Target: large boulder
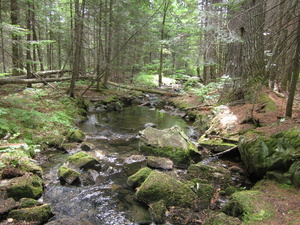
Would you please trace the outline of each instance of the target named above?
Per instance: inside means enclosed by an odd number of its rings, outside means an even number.
[[[59,169],[58,175],[59,179],[62,183],[66,183],[71,185],[71,184],[75,183],[79,183],[79,179],[80,173],[72,169],[65,166],[61,166]]]
[[[17,208],[19,205],[18,201],[17,203],[13,198],[9,198],[1,201],[0,210],[0,219],[3,219],[6,214],[13,209]]]
[[[78,169],[98,169],[98,168],[100,165],[97,159],[91,155],[85,152],[81,151],[77,153],[68,157],[67,157],[65,165],[66,164],[69,168]]]
[[[150,174],[153,171],[148,167],[144,167],[134,174],[128,177],[127,182],[128,185],[134,188],[141,186],[141,185],[146,179]]]
[[[196,162],[200,161],[202,157],[198,150],[196,145],[190,141],[181,128],[174,126],[174,127],[162,130],[157,129],[152,127],[148,127],[140,132],[141,138],[140,150],[143,154],[150,155],[165,157],[169,158],[174,161],[176,167],[187,167],[192,162]]]
[[[205,225],[239,225],[241,224],[241,221],[237,218],[229,216],[224,213],[222,213],[210,212],[207,219],[206,220],[204,224]]]
[[[243,137],[239,141],[239,149],[241,157],[245,165],[247,170],[251,175],[261,178],[269,171],[276,170],[280,170],[286,172],[294,162],[299,161],[300,157],[300,128],[294,128],[276,134],[269,137],[262,135],[257,135],[249,134]]]
[[[45,224],[53,215],[53,213],[51,211],[50,205],[44,204],[46,205],[32,207],[28,208],[24,208],[13,210],[9,212],[8,217],[13,219],[19,222],[18,224],[29,224],[25,222],[31,222],[31,224]]]
[[[83,142],[85,139],[85,135],[81,130],[74,128],[73,128],[69,130],[66,136],[66,137],[69,143],[70,142]]]
[[[188,177],[190,180],[194,179],[198,179],[203,182],[207,182],[211,184],[217,188],[225,189],[226,187],[234,185],[234,181],[232,179],[230,171],[222,167],[218,167],[210,165],[207,165],[201,162],[200,162],[196,164],[193,164],[189,167],[187,171]]]
[[[162,200],[166,202],[166,207],[174,206],[187,207],[191,206],[192,203],[196,197],[196,194],[185,184],[160,171],[152,171],[143,183],[136,193],[136,196],[139,201],[149,204]]]
[[[291,182],[297,187],[300,187],[300,161],[296,161],[298,162],[293,163],[290,168],[288,172],[284,175],[288,177],[289,177]]]
[[[247,190],[245,191],[235,192],[231,197],[230,201],[220,210],[230,216],[236,217],[240,217],[240,216],[244,219],[242,220],[253,221],[260,221],[265,219],[271,216],[273,212],[269,210],[271,209],[270,205],[266,202],[261,200],[262,199],[264,194],[261,192],[257,190]]]
[[[15,178],[10,180],[8,185],[6,186],[7,196],[10,197],[14,198],[15,200],[19,200],[24,197],[36,199],[40,197],[42,195],[43,191],[43,180],[38,176],[31,173],[28,173],[24,175],[25,176]]]

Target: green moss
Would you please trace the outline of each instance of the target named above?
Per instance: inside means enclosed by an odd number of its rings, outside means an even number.
[[[85,135],[81,130],[77,129],[72,129],[68,132],[67,136],[67,140],[70,142],[83,142],[85,138]]]
[[[188,177],[190,179],[198,179],[205,180],[210,184],[217,185],[221,187],[223,189],[227,188],[229,186],[233,185],[234,182],[232,181],[230,172],[224,168],[220,167],[217,167],[206,165],[201,162],[200,162],[196,164],[193,164],[189,167],[187,171]]]
[[[139,187],[146,179],[152,171],[149,167],[145,167],[141,169],[136,173],[134,174],[129,177],[128,176],[127,184],[132,187],[135,188],[135,187]]]
[[[71,167],[78,168],[82,168],[86,169],[88,168],[92,168],[99,162],[94,157],[85,152],[81,151],[71,156],[67,157],[66,161],[70,166]]]
[[[276,104],[269,96],[270,95],[268,95],[264,93],[264,95],[263,93],[260,97],[260,101],[265,104],[265,109],[266,113],[270,112],[274,112],[274,111],[278,110],[278,108]]]
[[[71,169],[65,166],[61,166],[59,169],[59,174],[58,172],[59,179],[63,182],[67,182],[65,183],[71,184],[75,181],[79,179],[80,173],[78,173],[78,172]]]
[[[146,154],[147,155],[152,155],[161,157],[165,157],[170,159],[174,162],[177,167],[187,167],[190,163],[191,160],[189,156],[188,151],[183,150],[183,149],[172,147],[166,147],[156,148],[151,146],[145,145],[141,146],[140,147],[141,152]]]
[[[153,220],[155,223],[162,224],[164,222],[165,212],[167,211],[166,204],[164,200],[160,200],[160,201],[154,203],[150,205],[149,209]]]
[[[166,207],[174,206],[189,207],[192,203],[196,196],[196,195],[188,186],[181,182],[164,173],[157,171],[152,171],[139,189],[136,194],[138,200],[148,204],[163,200],[166,202]]]
[[[34,199],[28,198],[22,198],[20,201],[20,208],[28,208],[41,205],[42,204],[38,201]]]
[[[41,205],[43,206],[39,206],[28,208],[24,208],[10,211],[8,215],[8,218],[13,218],[14,220],[21,221],[26,221],[28,222],[33,221],[38,223],[39,224],[43,224],[47,222],[52,216],[53,215],[51,211],[51,209],[49,205]]]
[[[205,222],[205,225],[238,225],[242,223],[239,220],[239,219],[229,216],[221,212],[222,213],[219,213],[211,212],[208,218]]]
[[[8,197],[12,197],[16,200],[18,200],[25,197],[30,198],[36,199],[40,197],[42,195],[43,191],[43,182],[41,178],[39,176],[31,174],[25,174],[24,176],[16,178],[11,181],[11,183],[7,189],[7,193]]]
[[[231,199],[222,210],[222,212],[226,213],[228,215],[236,217],[241,216],[242,216],[243,220],[248,222],[255,221],[260,221],[270,217],[273,213],[271,210],[271,205],[261,200],[262,198],[263,200],[263,195],[264,194],[259,191],[255,190],[249,190],[245,191],[237,192],[233,194],[232,193]]]

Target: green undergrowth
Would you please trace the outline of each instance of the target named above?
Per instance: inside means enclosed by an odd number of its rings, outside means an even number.
[[[45,137],[60,134],[73,126],[74,126],[74,118],[77,118],[83,111],[78,108],[78,101],[67,96],[63,93],[60,93],[49,87],[45,86],[36,86],[32,88],[26,88],[18,91],[14,85],[9,94],[1,97],[0,104],[0,140],[7,136],[3,142],[15,143],[24,142],[28,144],[40,144]]]

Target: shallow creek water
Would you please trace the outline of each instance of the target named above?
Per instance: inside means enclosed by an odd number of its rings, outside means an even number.
[[[126,182],[128,177],[123,168],[123,163],[125,158],[132,155],[139,154],[138,145],[139,140],[138,135],[139,131],[144,129],[144,125],[149,122],[156,124],[159,129],[169,128],[176,125],[185,129],[187,134],[193,130],[182,118],[151,108],[134,106],[126,108],[122,111],[118,112],[98,112],[90,113],[87,120],[77,126],[86,134],[88,142],[94,144],[95,148],[91,151],[99,160],[102,166],[100,172],[93,170],[83,173],[82,178],[82,184],[78,186],[61,185],[58,179],[57,172],[60,167],[68,155],[59,151],[52,152],[47,156],[49,160],[43,166],[45,177],[45,193],[42,200],[51,204],[54,213],[56,214],[51,224],[140,224],[142,223],[151,224],[151,219],[146,207],[134,199],[134,190],[127,186]],[[71,150],[70,155],[80,150],[79,148]]]
[[[128,224],[153,224],[146,206],[135,200],[135,192],[127,184],[128,175],[123,164],[125,159],[130,156],[140,154],[138,146],[139,142],[139,131],[143,130],[146,123],[155,123],[158,129],[162,129],[169,128],[176,125],[184,129],[187,135],[192,137],[195,136],[193,128],[185,121],[179,117],[167,112],[145,107],[134,106],[123,109],[123,111],[99,112],[93,112],[89,114],[87,120],[78,125],[78,128],[85,132],[87,138],[87,142],[91,143],[96,147],[88,153],[92,154],[101,162],[101,171],[94,170],[82,171],[81,180],[81,184],[77,186],[61,185],[58,179],[58,169],[69,155],[80,151],[80,146],[69,151],[68,154],[58,150],[51,152],[47,155],[48,161],[42,165],[44,170],[45,190],[43,197],[44,202],[50,203],[55,216],[51,220],[49,224],[80,225],[98,224],[103,225]],[[202,161],[206,164],[217,163],[221,166],[226,167],[222,160],[213,157]],[[186,174],[185,170],[174,169],[170,173],[179,179]]]

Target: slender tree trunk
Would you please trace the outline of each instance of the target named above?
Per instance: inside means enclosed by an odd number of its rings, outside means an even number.
[[[6,73],[6,62],[5,57],[6,59],[5,54],[4,43],[4,39],[3,30],[2,25],[0,29],[1,46],[1,52],[2,64],[3,72]],[[2,7],[3,5],[2,0],[0,0],[0,24],[2,24],[3,20],[2,13]]]
[[[300,69],[300,14],[298,11],[298,18],[297,35],[296,39],[297,45],[295,53],[294,62],[293,60],[292,75],[291,83],[290,85],[288,99],[286,109],[286,117],[292,117],[292,111],[294,98],[297,87],[297,83],[299,75]]]
[[[109,9],[109,12],[107,24],[107,33],[106,38],[107,36],[106,43],[106,64],[105,69],[104,84],[106,85],[111,72],[111,64],[112,46],[112,31],[113,13],[113,0],[110,0],[109,3],[109,8],[107,4],[107,8]]]
[[[20,50],[19,36],[18,36],[13,33],[12,36],[12,62],[13,66],[12,73],[15,77],[16,76],[20,74],[21,65],[20,64],[21,59]],[[11,21],[12,25],[18,25],[19,23],[19,19],[18,21],[19,16],[19,12],[18,1],[16,0],[12,0],[10,1],[11,5]]]
[[[83,17],[85,6],[85,0],[82,1],[82,7],[80,11],[80,7],[79,0],[75,0],[75,28],[75,35],[74,39],[75,43],[75,53],[73,67],[72,76],[70,84],[69,96],[71,97],[75,97],[74,88],[75,90],[75,83],[76,79],[78,79],[80,71],[80,61],[82,44],[83,28]]]
[[[31,47],[30,43],[31,39],[31,33],[29,32],[27,35],[27,42],[26,59],[26,63],[27,79],[31,79],[32,78],[31,67],[32,60],[31,55]],[[28,1],[27,4],[27,12],[26,16],[27,24],[27,29],[30,31],[32,26],[32,6],[30,1]],[[29,84],[28,83],[28,87],[30,87],[33,85]]]
[[[166,2],[165,0],[163,11],[163,17],[161,31],[161,42],[163,42],[165,37],[165,28],[166,16],[167,12],[170,2],[171,1],[167,0]],[[160,48],[160,55],[158,75],[158,85],[161,86],[162,84],[162,75],[163,59],[163,51],[164,45],[165,44],[161,43]]]

